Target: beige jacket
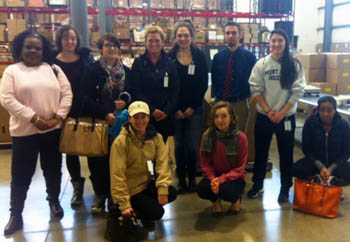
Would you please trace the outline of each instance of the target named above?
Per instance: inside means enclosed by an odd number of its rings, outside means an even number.
[[[147,160],[151,160],[155,162],[155,171],[157,175],[156,186],[159,194],[168,195],[168,188],[171,184],[171,174],[168,161],[169,159],[168,150],[166,149],[161,135],[153,131],[155,135],[149,139],[143,140],[141,137],[137,136],[130,126],[127,125],[122,128],[120,135],[116,138],[111,147],[110,162],[111,186],[111,193],[114,203],[119,204],[121,211],[131,207],[130,201],[130,197],[146,189],[151,179],[151,177],[147,167]]]

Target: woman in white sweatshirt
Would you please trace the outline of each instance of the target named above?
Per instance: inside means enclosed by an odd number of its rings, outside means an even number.
[[[249,81],[251,92],[257,102],[257,114],[254,135],[255,133],[255,159],[253,180],[254,184],[248,193],[248,197],[255,198],[259,196],[263,191],[263,183],[266,173],[266,167],[271,140],[274,132],[277,138],[278,149],[280,157],[281,187],[278,202],[287,202],[289,198],[289,189],[292,185],[292,174],[295,122],[295,115],[298,99],[304,94],[305,80],[304,73],[300,63],[291,56],[289,49],[289,41],[286,33],[282,30],[275,30],[271,32],[270,41],[270,46],[271,54],[259,60],[253,68]]]

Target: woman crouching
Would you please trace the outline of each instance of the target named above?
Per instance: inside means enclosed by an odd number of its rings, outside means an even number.
[[[231,206],[227,214],[238,214],[240,211],[240,203],[246,182],[246,174],[245,170],[247,161],[248,149],[248,144],[246,135],[238,130],[238,121],[235,115],[232,107],[230,103],[221,101],[214,105],[213,110],[213,125],[203,134],[202,143],[200,149],[200,162],[204,178],[200,182],[197,187],[197,193],[202,198],[213,202],[212,214],[215,216],[220,215],[224,212],[221,205],[221,200],[231,202]]]
[[[176,190],[171,184],[171,174],[168,161],[169,155],[162,138],[149,123],[150,119],[150,111],[147,104],[140,101],[136,101],[131,104],[128,109],[129,117],[129,122],[125,123],[120,134],[115,140],[111,148],[110,164],[111,176],[111,190],[113,202],[118,205],[122,215],[125,217],[137,215],[135,216],[141,219],[143,226],[149,229],[154,228],[154,221],[161,219],[164,213],[163,206],[175,200],[177,195]]]

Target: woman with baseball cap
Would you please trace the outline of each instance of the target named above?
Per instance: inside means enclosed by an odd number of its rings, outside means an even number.
[[[125,217],[134,216],[140,218],[144,227],[153,228],[155,220],[159,220],[163,216],[164,212],[163,206],[175,200],[177,195],[176,190],[172,185],[170,169],[168,163],[169,155],[164,143],[161,135],[157,133],[153,126],[149,124],[150,118],[150,110],[147,104],[141,101],[135,101],[128,107],[129,118],[129,122],[125,123],[120,134],[115,140],[112,145],[110,159],[111,181],[111,194],[114,203],[119,205],[121,215]]]

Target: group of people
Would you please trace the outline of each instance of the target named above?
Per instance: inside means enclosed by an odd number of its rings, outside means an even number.
[[[212,124],[201,136],[204,113],[204,95],[208,87],[208,67],[204,53],[193,44],[195,29],[190,21],[184,20],[177,23],[173,29],[174,47],[166,54],[164,48],[165,35],[160,27],[152,25],[145,29],[145,53],[135,59],[131,70],[121,62],[120,41],[112,34],[102,35],[97,44],[102,57],[94,62],[88,48],[80,47],[79,34],[74,27],[66,25],[59,29],[56,36],[56,51],[51,51],[51,45],[45,37],[30,31],[24,31],[15,38],[12,44],[13,57],[17,63],[9,66],[4,72],[1,87],[1,103],[10,113],[10,130],[13,142],[10,219],[3,232],[8,236],[23,227],[22,211],[39,153],[47,189],[47,198],[53,216],[62,218],[64,213],[59,201],[61,178],[62,156],[58,149],[61,125],[67,116],[73,117],[84,116],[107,120],[111,126],[117,121],[117,113],[128,110],[128,118],[117,137],[109,136],[109,155],[102,157],[88,157],[90,177],[95,195],[91,213],[104,212],[106,206],[117,206],[121,216],[135,216],[141,220],[144,227],[154,227],[154,221],[160,219],[164,212],[163,206],[175,200],[178,193],[197,192],[199,197],[213,202],[212,214],[216,216],[223,213],[221,200],[231,202],[229,214],[238,214],[246,182],[246,166],[248,154],[247,127],[249,119],[249,106],[254,96],[258,112],[254,131],[255,141],[254,185],[248,192],[248,197],[255,198],[262,192],[272,134],[276,134],[280,157],[281,187],[278,202],[288,202],[293,175],[306,179],[318,174],[324,182],[335,176],[346,183],[350,182],[349,171],[349,126],[336,111],[336,102],[330,97],[319,101],[318,111],[306,122],[303,134],[303,150],[306,157],[293,165],[293,156],[296,102],[304,94],[305,80],[301,64],[290,55],[288,36],[281,29],[271,32],[270,43],[271,54],[257,61],[255,55],[239,45],[243,35],[239,24],[229,21],[224,28],[226,47],[214,56],[212,64],[212,96],[215,100],[211,117]],[[66,155],[66,162],[74,190],[71,202],[73,208],[82,204],[85,178],[81,176],[79,156]],[[164,147],[168,137],[174,135],[175,141],[176,174],[178,178],[177,190],[172,186],[168,150]],[[196,185],[196,172],[198,154],[204,178]]]

